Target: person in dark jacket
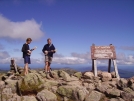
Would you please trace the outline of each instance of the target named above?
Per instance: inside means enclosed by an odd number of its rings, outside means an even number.
[[[53,53],[57,52],[56,51],[54,45],[52,43],[50,38],[47,39],[47,44],[45,45],[44,46],[42,50],[42,51],[45,55],[45,67],[44,68],[46,73],[49,73],[50,71],[50,66],[52,61],[53,55]]]
[[[25,66],[24,67],[24,75],[28,74],[28,64],[31,64],[30,56],[31,52],[29,46],[30,42],[31,44],[32,39],[31,38],[27,38],[26,41],[26,42],[27,43],[23,44],[22,49],[24,61]]]

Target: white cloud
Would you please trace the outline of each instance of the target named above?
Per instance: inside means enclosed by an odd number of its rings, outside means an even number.
[[[4,50],[4,47],[1,43],[0,46],[0,50]]]
[[[4,59],[10,57],[10,56],[7,51],[0,51],[0,59]]]
[[[41,24],[38,24],[34,19],[30,20],[26,20],[22,22],[13,22],[6,18],[1,15],[0,16],[0,37],[4,38],[19,39],[26,40],[27,37],[30,37],[34,40],[40,39],[44,34],[41,30],[40,27],[41,29]]]

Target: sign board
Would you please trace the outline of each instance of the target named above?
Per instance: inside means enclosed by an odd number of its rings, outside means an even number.
[[[115,47],[113,45],[105,46],[98,46],[92,45],[91,48],[91,58],[94,59],[116,59]]]

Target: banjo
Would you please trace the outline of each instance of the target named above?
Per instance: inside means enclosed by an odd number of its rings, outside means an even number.
[[[30,50],[27,51],[31,51],[31,52],[37,48],[36,46]],[[31,53],[26,53],[29,55],[31,55]]]
[[[50,51],[44,51],[44,54],[47,55],[48,55],[49,52],[52,52]],[[53,50],[55,52],[58,50]]]

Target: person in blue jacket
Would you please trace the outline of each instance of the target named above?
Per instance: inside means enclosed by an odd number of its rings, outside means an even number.
[[[52,43],[51,39],[49,37],[47,40],[47,44],[45,44],[42,50],[42,51],[45,55],[45,68],[44,66],[45,73],[50,73],[50,66],[52,62],[53,54],[56,52],[55,47]]]

